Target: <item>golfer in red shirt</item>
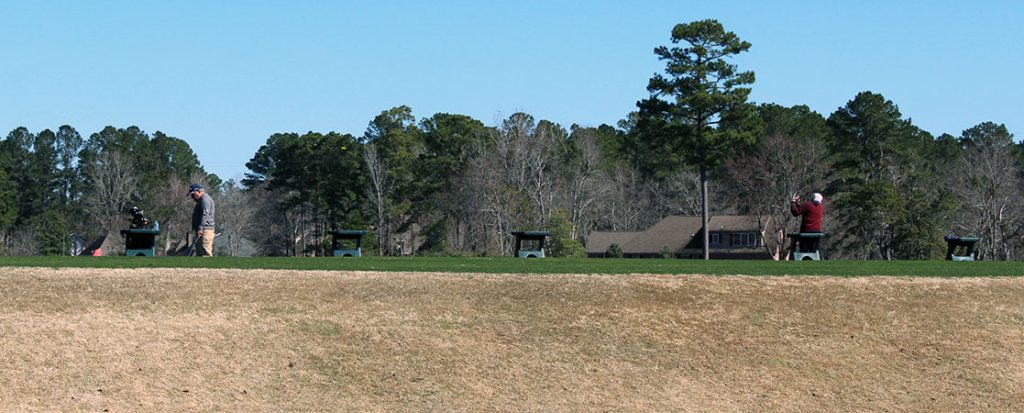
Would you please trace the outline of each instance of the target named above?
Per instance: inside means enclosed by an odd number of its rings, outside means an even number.
[[[821,227],[823,211],[822,201],[824,197],[819,193],[814,193],[811,201],[800,204],[800,195],[794,195],[791,201],[790,208],[792,216],[801,216],[800,233],[818,233],[822,232]]]

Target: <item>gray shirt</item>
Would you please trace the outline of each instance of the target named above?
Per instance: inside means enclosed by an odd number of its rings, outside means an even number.
[[[192,216],[192,229],[195,230],[215,229],[215,222],[214,218],[215,208],[215,204],[213,200],[208,194],[204,193],[200,199],[196,201]]]

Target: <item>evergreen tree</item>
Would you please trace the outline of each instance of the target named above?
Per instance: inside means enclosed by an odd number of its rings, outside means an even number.
[[[657,167],[663,171],[678,170],[684,163],[698,167],[700,172],[703,226],[707,228],[708,214],[707,173],[727,156],[753,144],[756,132],[728,126],[746,124],[753,114],[753,110],[747,99],[755,77],[753,72],[739,72],[736,66],[725,60],[748,50],[752,46],[731,32],[726,32],[721,24],[714,20],[703,20],[674,26],[671,38],[673,45],[685,41],[687,48],[659,46],[654,52],[666,63],[665,74],[657,74],[651,78],[648,87],[651,97],[638,102],[639,112],[637,128],[651,157],[662,161]],[[703,231],[704,260],[709,258],[708,231]]]
[[[417,126],[411,109],[407,106],[400,106],[382,112],[372,120],[361,140],[364,146],[363,156],[369,178],[369,184],[367,190],[371,204],[376,208],[377,222],[375,226],[383,255],[402,254],[406,251],[415,251],[414,245],[405,245],[404,241],[399,239],[398,234],[406,232],[412,223],[412,207],[417,198],[419,181],[416,176],[416,162],[424,149],[422,132]],[[417,238],[414,232],[409,239],[415,244]]]
[[[903,118],[896,105],[879,94],[864,91],[827,118],[834,135],[830,148],[834,161],[833,190],[844,230],[843,238],[839,239],[842,248],[853,257],[878,257],[884,259],[913,258],[927,258],[935,256],[940,247],[942,228],[948,226],[949,206],[947,192],[940,186],[941,166],[928,161],[926,156],[936,151],[936,140]]]
[[[413,208],[414,220],[423,224],[424,244],[421,248],[434,253],[449,254],[470,249],[470,223],[473,213],[473,198],[465,183],[472,158],[487,145],[488,130],[483,123],[468,116],[439,113],[421,121],[420,127],[423,132],[424,149],[416,164],[418,177],[417,196],[418,201]]]

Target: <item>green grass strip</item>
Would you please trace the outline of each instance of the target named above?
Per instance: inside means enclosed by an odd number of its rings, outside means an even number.
[[[661,274],[753,275],[762,276],[795,275],[866,276],[920,276],[941,277],[1024,276],[1024,265],[1018,262],[882,261],[855,261],[785,262],[738,260],[629,259],[563,259],[555,258],[535,259],[460,257],[371,257],[349,258],[321,257],[216,257],[208,258],[186,257],[0,257],[0,267],[159,268],[209,268],[351,271],[381,271],[479,273],[519,273],[542,274],[562,273],[583,274],[621,274],[638,273]]]

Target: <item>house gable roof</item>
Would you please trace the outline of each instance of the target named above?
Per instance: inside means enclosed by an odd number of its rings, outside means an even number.
[[[700,248],[700,239],[693,239],[699,236],[701,228],[701,216],[668,216],[644,232],[592,232],[586,248],[588,253],[604,253],[612,243],[618,243],[625,254],[658,254],[666,247],[671,251],[677,252],[685,249]],[[742,215],[723,215],[709,217],[709,227],[711,232],[751,232],[760,233],[761,229],[755,217]]]
[[[108,232],[96,238],[89,244],[85,246],[79,255],[88,256],[92,256],[95,250],[100,250],[100,255],[109,256],[119,255],[119,253],[123,253],[123,243],[117,242],[119,241],[116,237],[112,237]]]
[[[747,215],[741,215],[737,216],[713,216],[709,221],[710,232],[721,231],[741,231],[745,232],[754,231],[760,232],[761,229],[756,219],[756,217]]]
[[[634,238],[632,241],[623,246],[623,252],[629,254],[649,254],[661,252],[663,248],[668,247],[670,251],[677,251],[682,249],[699,231],[701,227],[701,218],[692,216],[669,216]]]
[[[589,236],[586,245],[586,252],[589,254],[604,254],[612,244],[618,244],[621,248],[643,232],[638,231],[627,232],[592,231]]]

